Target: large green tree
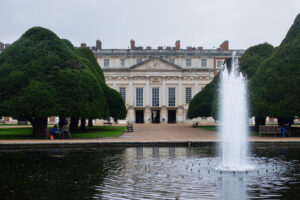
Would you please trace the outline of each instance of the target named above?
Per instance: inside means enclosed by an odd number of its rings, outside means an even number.
[[[95,77],[91,71],[75,53],[59,38],[54,33],[47,29],[40,27],[34,27],[25,32],[19,39],[8,47],[0,55],[0,113],[18,119],[22,119],[30,121],[33,127],[33,136],[40,137],[44,137],[47,124],[47,117],[55,115],[58,116],[80,116],[91,117],[100,116],[99,111],[102,106],[98,99],[101,98],[101,93]]]
[[[116,119],[122,119],[126,118],[127,112],[125,104],[123,99],[119,92],[111,88],[110,88],[106,85],[104,75],[93,53],[90,49],[86,48],[77,48],[76,50],[81,57],[86,59],[90,61],[91,65],[89,65],[91,70],[95,75],[97,78],[98,82],[101,86],[104,92],[108,106],[108,114],[104,116],[108,117],[108,116],[112,117]],[[91,122],[91,119],[89,119],[89,122]]]
[[[219,87],[220,75],[220,74],[214,77],[213,81],[206,85],[199,93],[194,96],[189,106],[188,113],[188,118],[205,117],[213,116],[216,118],[218,115],[218,100],[219,96],[218,91]],[[244,53],[239,60],[240,68],[241,72],[249,79],[254,75],[256,71],[260,64],[265,59],[271,54],[273,50],[273,46],[264,42],[263,44],[256,45],[249,48]],[[231,70],[231,57],[225,60],[228,70]]]
[[[300,73],[300,15],[299,13],[293,24],[289,30],[285,38],[282,42],[279,47],[277,47],[267,59],[262,62],[255,74],[250,81],[250,95],[252,111],[255,115],[259,115],[277,117],[279,121],[279,124],[288,123],[292,123],[294,116],[300,116]]]

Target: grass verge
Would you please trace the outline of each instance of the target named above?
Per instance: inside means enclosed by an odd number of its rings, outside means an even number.
[[[72,138],[75,139],[93,138],[112,137],[117,137],[121,135],[126,129],[126,127],[122,126],[97,126],[95,127],[88,127],[84,130],[80,130],[74,133],[72,133]],[[32,136],[32,129],[33,128],[30,127],[26,128],[1,128],[0,131],[0,140],[3,139],[13,140],[14,139],[37,139],[33,137]]]
[[[214,132],[218,131],[218,127],[216,126],[199,126],[199,128],[210,131],[214,131]]]

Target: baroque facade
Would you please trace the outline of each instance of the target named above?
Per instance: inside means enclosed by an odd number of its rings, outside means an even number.
[[[105,79],[108,86],[120,92],[125,102],[128,111],[126,120],[129,122],[142,123],[183,123],[188,122],[187,113],[190,100],[210,82],[218,72],[225,59],[231,57],[233,50],[228,50],[228,41],[223,42],[219,49],[208,49],[188,47],[185,49],[180,49],[180,41],[176,41],[175,47],[159,47],[155,49],[139,47],[135,47],[135,41],[131,39],[131,45],[130,49],[101,49],[102,45],[99,39],[96,43],[96,47],[92,47],[95,56],[104,73]],[[243,54],[245,50],[235,50],[238,57]]]

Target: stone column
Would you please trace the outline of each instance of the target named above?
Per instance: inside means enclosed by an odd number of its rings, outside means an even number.
[[[184,100],[183,99],[184,93],[184,89],[182,85],[182,79],[179,79],[178,93],[178,97],[177,100],[178,98],[177,104],[178,106],[183,105]]]
[[[151,108],[148,104],[147,106],[145,106],[144,116],[144,120],[145,124],[147,124],[151,123]]]
[[[131,78],[129,81],[129,90],[128,90],[129,92],[128,96],[129,100],[128,98],[129,101],[128,102],[129,106],[133,106],[134,108],[134,94],[133,81]]]
[[[162,106],[167,106],[168,92],[166,87],[166,83],[165,80],[166,82],[165,78],[162,78],[162,93],[161,91],[162,97],[161,96],[162,100]]]
[[[146,81],[145,94],[145,106],[150,106],[150,95],[151,97],[150,92],[149,80],[146,76],[146,80],[144,81]]]
[[[184,121],[184,107],[181,105],[179,105],[177,111],[177,115],[176,119],[177,117],[177,122],[179,123],[183,123]]]
[[[161,107],[161,111],[160,116],[161,119],[160,119],[162,123],[167,123],[168,121],[168,115],[167,108],[165,105]]]
[[[128,108],[127,115],[127,122],[134,123],[135,122],[135,118],[134,107],[133,106],[129,106]]]

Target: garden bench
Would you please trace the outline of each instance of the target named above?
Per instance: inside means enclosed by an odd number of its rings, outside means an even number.
[[[18,120],[18,125],[28,125],[28,123],[29,122],[25,121]]]
[[[110,122],[104,122],[104,125],[107,125],[112,126],[112,123]]]
[[[133,132],[133,125],[130,123],[128,123],[127,128],[127,132]]]
[[[282,131],[280,127],[278,126],[266,126],[260,125],[259,128],[259,135],[261,138],[262,134],[266,133],[269,134],[274,134],[274,138],[277,134],[282,134]],[[288,136],[290,136],[290,131],[287,132]]]
[[[193,123],[192,127],[195,128],[199,127],[198,126],[198,122],[194,123]]]

